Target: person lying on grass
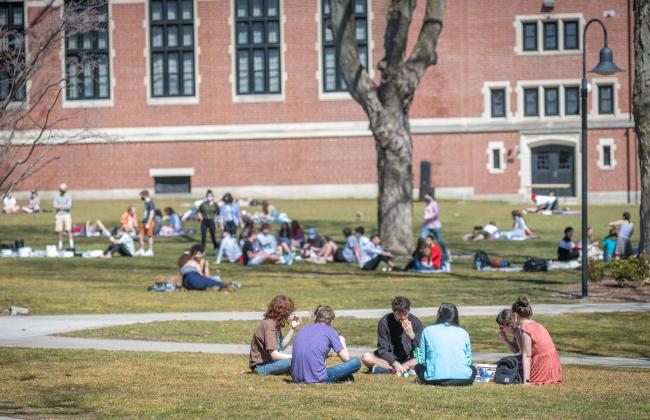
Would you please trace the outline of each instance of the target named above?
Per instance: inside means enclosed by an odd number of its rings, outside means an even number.
[[[421,321],[410,313],[410,301],[406,297],[398,296],[392,300],[392,312],[381,318],[377,330],[378,339],[377,350],[373,353],[365,353],[362,357],[362,363],[376,374],[386,374],[395,372],[402,373],[409,370],[409,365],[416,365],[416,360],[414,354],[414,349],[419,347],[423,328]]]
[[[110,259],[115,252],[116,252],[125,257],[133,257],[135,253],[135,248],[133,239],[126,231],[125,227],[120,227],[117,231],[117,238],[112,237],[114,236],[109,236],[109,240],[112,244],[103,252],[102,258]]]
[[[252,338],[249,360],[249,368],[256,374],[273,375],[288,372],[291,368],[291,355],[282,352],[287,348],[291,341],[297,327],[302,321],[300,317],[295,314],[291,320],[291,328],[286,337],[283,338],[281,329],[290,321],[289,317],[295,310],[294,300],[287,296],[276,296],[269,304],[263,319],[258,326]]]
[[[438,310],[435,324],[424,329],[419,346],[419,355],[422,363],[415,365],[416,376],[415,383],[438,386],[465,386],[472,385],[478,372],[472,364],[472,358],[470,338],[468,333],[459,326],[459,317],[457,308],[452,303],[442,303]]]
[[[305,262],[317,264],[324,264],[327,262],[336,262],[349,263],[357,261],[360,259],[360,251],[358,239],[363,236],[364,228],[360,227],[355,230],[355,235],[352,235],[352,231],[350,228],[346,228],[342,231],[346,239],[346,243],[342,250],[334,241],[329,241],[318,253],[314,258],[306,259]]]
[[[198,262],[191,258],[187,253],[182,254],[177,263],[182,279],[182,286],[187,290],[227,291],[233,293],[236,289],[230,286],[232,282],[230,279],[221,283],[219,276],[215,276],[211,279],[200,274],[201,269]]]
[[[338,335],[335,329],[331,325],[335,317],[334,311],[328,306],[320,305],[313,310],[314,324],[304,326],[294,340],[291,363],[291,375],[294,382],[310,384],[322,382],[329,383],[341,381],[350,382],[354,381],[353,373],[357,372],[361,367],[359,359],[350,359],[349,354],[344,337]],[[331,348],[335,351],[343,363],[330,368],[326,368],[325,359]]]

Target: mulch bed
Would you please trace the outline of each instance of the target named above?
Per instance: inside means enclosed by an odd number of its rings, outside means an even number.
[[[616,280],[609,278],[596,283],[590,282],[588,288],[589,299],[580,301],[586,303],[621,303],[650,302],[650,282],[628,282],[625,288],[621,288]],[[553,295],[554,298],[565,300],[570,299],[578,300],[582,293],[581,283],[577,283],[568,286],[561,291]]]

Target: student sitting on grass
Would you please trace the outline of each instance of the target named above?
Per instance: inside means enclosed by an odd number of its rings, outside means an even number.
[[[356,235],[352,235],[352,232],[350,228],[346,228],[342,231],[346,239],[346,244],[342,250],[337,244],[330,240],[318,253],[315,258],[306,260],[306,262],[312,263],[323,264],[327,262],[339,262],[348,263],[358,261],[360,258],[360,252],[358,240],[359,237],[363,236],[363,228],[358,228],[357,229]]]
[[[513,210],[511,214],[513,219],[513,229],[510,231],[504,231],[500,232],[500,238],[509,240],[512,238],[518,238],[532,235],[532,232],[528,229],[526,224],[521,213],[517,210]]]
[[[572,238],[574,235],[574,231],[572,227],[567,227],[564,232],[565,236],[560,242],[558,246],[558,261],[568,261],[580,258],[580,252],[578,248],[572,240]]]
[[[229,280],[223,282],[215,280],[218,276],[211,278],[206,277],[200,274],[200,270],[199,263],[191,258],[189,254],[183,253],[177,262],[177,263],[182,279],[182,286],[187,290],[227,291],[232,292],[237,290],[230,286],[233,281]]]
[[[199,274],[201,274],[206,277],[210,277],[210,269],[209,264],[203,257],[205,252],[205,248],[200,244],[196,244],[189,249],[189,254],[192,259],[198,263],[199,270]]]
[[[291,369],[291,355],[282,352],[287,348],[291,341],[297,327],[302,321],[298,315],[294,315],[291,321],[291,328],[286,337],[282,337],[282,330],[289,321],[289,317],[295,310],[294,300],[287,296],[276,296],[269,304],[263,319],[258,326],[253,336],[250,349],[249,366],[253,373],[267,375],[281,374],[287,372]]]
[[[304,234],[302,230],[298,221],[293,219],[290,226],[291,230],[291,246],[293,250],[298,250],[302,248],[305,242],[304,238]]]
[[[257,234],[256,240],[262,252],[271,255],[277,255],[278,253],[277,243],[274,235],[270,234],[270,225],[266,222],[261,225],[261,233]]]
[[[171,207],[164,208],[165,217],[168,221],[168,225],[162,226],[160,230],[160,234],[167,235],[173,234],[182,230],[180,217],[177,215]]]
[[[310,259],[314,259],[319,252],[329,243],[326,237],[318,233],[318,230],[315,228],[310,228],[309,231],[308,239],[303,247],[302,251],[302,255],[305,260]]]
[[[472,358],[470,338],[468,333],[459,326],[459,317],[457,308],[452,303],[442,303],[438,310],[435,324],[424,329],[419,346],[419,355],[422,363],[415,366],[416,378],[415,383],[438,386],[465,386],[472,385],[477,373],[476,369],[472,364]]]
[[[613,225],[610,229],[608,237],[603,241],[603,245],[604,249],[603,252],[603,256],[605,261],[610,261],[612,258],[615,250],[617,238],[617,228]]]
[[[562,383],[562,370],[559,356],[549,333],[542,325],[531,320],[532,312],[529,299],[522,296],[512,306],[512,325],[519,328],[515,330],[517,341],[520,345],[522,356],[523,373],[522,377],[524,385],[554,383]]]
[[[219,250],[215,264],[220,264],[222,260],[224,253],[228,259],[228,261],[232,263],[243,262],[243,257],[241,249],[238,244],[236,238],[232,237],[229,232],[223,232]]]
[[[291,231],[289,227],[289,224],[285,222],[286,223],[282,223],[280,229],[276,231],[277,233],[277,243],[279,243],[283,254],[287,254],[291,252]]]
[[[23,212],[28,213],[35,213],[40,211],[40,199],[37,195],[37,191],[34,189],[31,190],[31,195],[28,202],[28,205],[22,207]]]
[[[353,373],[357,372],[361,367],[359,359],[350,359],[349,354],[344,337],[338,335],[335,329],[331,325],[335,317],[334,311],[328,306],[319,305],[313,312],[314,324],[304,326],[294,340],[291,364],[291,375],[294,382],[310,384],[322,382],[329,383],[341,381],[350,382],[354,381]],[[336,353],[343,363],[330,368],[326,368],[325,359],[331,348]]]
[[[364,270],[375,270],[383,260],[389,266],[389,270],[396,268],[392,260],[395,256],[386,249],[380,246],[381,238],[377,235],[372,235],[370,239],[363,237],[359,240],[361,257],[359,261],[360,267]]]
[[[378,324],[377,330],[378,340],[377,349],[372,353],[364,353],[361,360],[364,365],[372,370],[373,374],[386,374],[395,372],[402,373],[408,370],[410,365],[416,365],[416,360],[414,354],[414,349],[419,347],[423,327],[421,321],[410,313],[410,302],[408,298],[399,295],[392,300],[392,312],[382,317]]]
[[[114,236],[109,236],[109,240],[112,244],[103,252],[102,258],[110,259],[115,252],[116,252],[125,257],[133,257],[135,253],[135,247],[133,239],[126,231],[124,227],[120,227],[117,231],[117,238],[112,237]]]
[[[265,264],[284,264],[291,265],[293,261],[293,254],[288,254],[282,257],[275,255],[270,255],[264,252],[257,252],[256,244],[257,242],[257,230],[252,229],[242,248],[243,260],[244,265],[251,266],[255,266]]]
[[[434,267],[433,260],[433,255],[431,246],[427,244],[427,241],[423,238],[419,238],[417,244],[413,260],[414,268],[419,271],[432,271],[436,268],[439,268],[440,263],[439,259],[440,255],[437,255],[438,262],[438,267]]]
[[[129,233],[136,232],[139,226],[135,206],[128,206],[126,211],[121,217],[120,221],[120,225]]]
[[[12,192],[8,192],[6,196],[4,197],[3,202],[3,212],[7,214],[12,214],[12,213],[16,214],[20,212],[20,207],[16,204],[16,200],[13,196]]]

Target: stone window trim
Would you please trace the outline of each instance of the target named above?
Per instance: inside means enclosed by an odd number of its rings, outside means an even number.
[[[549,80],[518,81],[515,90],[517,98],[517,109],[515,116],[515,120],[536,121],[580,121],[580,115],[566,115],[565,96],[565,88],[570,87],[579,87],[581,83],[581,79],[553,79]],[[524,89],[538,88],[538,116],[524,116]],[[558,88],[558,115],[545,115],[545,88]]]
[[[599,155],[597,163],[598,166],[601,171],[614,171],[617,164],[615,157],[615,152],[617,148],[614,138],[600,138],[599,142],[597,147]],[[605,147],[610,147],[610,165],[605,166],[604,157],[604,151]]]
[[[481,117],[486,120],[497,121],[510,121],[514,119],[514,115],[511,110],[511,94],[513,90],[509,81],[491,81],[483,83],[483,87],[481,91],[483,95],[484,106],[484,110]],[[501,89],[505,90],[505,117],[492,117],[492,112],[491,108],[492,104],[492,90],[498,90]]]
[[[199,59],[201,52],[198,35],[200,23],[200,18],[198,15],[198,0],[193,0],[194,16],[194,64],[195,96],[157,97],[152,96],[152,58],[150,41],[150,0],[144,0],[145,7],[143,25],[145,32],[145,47],[143,51],[143,55],[146,60],[146,73],[144,79],[144,83],[146,90],[146,102],[147,106],[165,106],[188,105],[198,105],[200,102],[200,93],[201,77],[199,69],[200,67]]]
[[[280,14],[279,20],[280,24],[280,74],[281,72],[280,81],[281,85],[280,89],[280,93],[264,94],[243,94],[241,95],[237,93],[237,63],[236,30],[235,18],[236,10],[236,0],[229,0],[230,4],[230,14],[228,18],[228,23],[230,26],[231,39],[228,51],[231,57],[231,72],[229,76],[229,81],[231,85],[232,103],[255,103],[286,102],[286,83],[288,76],[286,69],[286,64],[285,55],[287,48],[285,32],[286,16],[284,9],[284,0],[279,0]]]
[[[490,141],[486,150],[486,152],[488,155],[488,162],[486,166],[489,174],[502,174],[505,172],[506,164],[506,149],[503,141]],[[499,164],[499,168],[495,168],[494,154],[495,149],[499,151],[500,160]]]
[[[620,84],[617,77],[601,77],[597,78],[592,78],[590,82],[589,91],[591,94],[591,109],[588,116],[590,120],[593,119],[610,119],[623,117],[628,115],[628,113],[622,113],[619,105],[619,98]],[[613,102],[612,106],[613,110],[613,114],[599,114],[599,104],[600,100],[599,95],[599,86],[612,86]]]
[[[582,42],[583,30],[586,22],[582,13],[568,13],[564,14],[547,14],[525,15],[518,15],[513,23],[516,39],[514,50],[517,56],[536,56],[559,55],[573,55],[582,54]],[[564,21],[578,21],[578,49],[564,50]],[[524,51],[523,44],[523,23],[537,23],[537,50],[533,51]],[[544,23],[557,22],[557,49],[549,50],[544,50]]]

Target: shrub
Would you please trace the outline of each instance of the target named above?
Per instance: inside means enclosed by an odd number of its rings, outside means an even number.
[[[611,270],[614,277],[618,282],[621,287],[626,287],[627,281],[632,281],[634,282],[642,280],[648,280],[650,277],[650,258],[643,256],[640,257],[632,256],[627,259],[613,260],[607,265]]]
[[[605,276],[605,265],[598,260],[590,259],[588,261],[588,280],[591,282],[598,282],[602,280]]]

